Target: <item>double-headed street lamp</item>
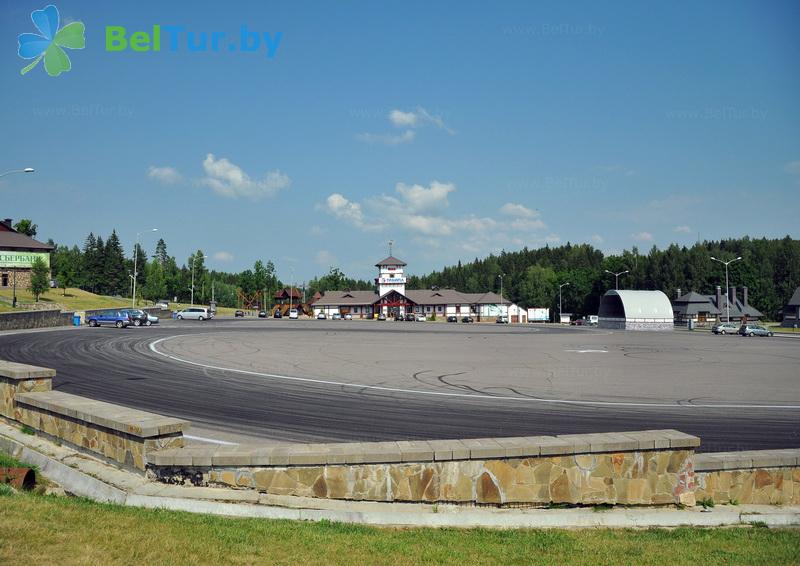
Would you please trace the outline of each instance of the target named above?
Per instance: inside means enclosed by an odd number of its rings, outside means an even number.
[[[194,305],[195,273],[194,267],[195,259],[197,259],[196,255],[192,255],[191,268],[192,275],[191,286],[191,305]],[[201,259],[206,259],[210,256],[204,255],[198,257]]]
[[[564,283],[559,285],[559,324],[561,323],[562,311],[562,287],[570,285],[570,282],[566,282]]]
[[[615,289],[617,290],[619,289],[618,284],[618,279],[620,275],[624,274],[629,273],[629,270],[626,270],[616,273],[609,270],[605,270],[605,272],[611,274],[615,276]]]
[[[733,263],[742,259],[742,257],[740,256],[734,259],[728,261],[724,261],[711,256],[710,259],[719,262],[725,266],[725,276],[726,298],[725,300],[726,304],[726,322],[730,322],[730,301],[728,277],[728,268],[729,264]]]
[[[32,168],[28,167],[28,168],[13,170],[8,171],[1,173],[0,172],[0,177],[16,173],[33,173],[35,170]]]
[[[136,244],[134,250],[134,268],[133,275],[132,298],[132,308],[136,308],[136,285],[138,274],[137,265],[138,267],[138,252],[140,248],[139,244],[140,238],[141,233],[137,232],[136,237]],[[153,228],[148,232],[154,232],[158,231],[158,228]]]

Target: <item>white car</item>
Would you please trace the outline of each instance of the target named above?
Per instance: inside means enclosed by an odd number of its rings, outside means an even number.
[[[299,315],[298,309],[295,309],[293,308],[289,310],[289,319],[298,319]]]
[[[325,320],[327,317],[325,313],[324,312],[320,312],[317,316],[316,318],[319,320]]]
[[[189,307],[180,311],[176,314],[176,318],[180,320],[186,319],[189,320],[197,320],[201,321],[213,318],[213,313],[207,307]]]
[[[425,314],[417,314],[416,317],[416,321],[419,322],[425,322],[427,319]]]
[[[347,313],[343,316],[344,320],[352,320],[352,314],[348,313]]]

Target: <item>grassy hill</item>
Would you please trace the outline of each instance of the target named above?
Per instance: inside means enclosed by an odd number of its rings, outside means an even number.
[[[59,308],[69,311],[81,311],[108,308],[131,308],[131,298],[113,297],[94,294],[90,292],[75,288],[66,288],[66,295],[62,289],[52,289],[40,297],[39,303],[50,305],[54,308]],[[1,289],[0,294],[0,312],[10,312],[14,310],[11,306],[13,291],[9,289]],[[34,303],[34,297],[27,289],[16,289],[18,303]],[[218,307],[218,314],[233,314],[233,308]],[[140,299],[137,303],[138,307],[153,306],[153,302]],[[173,310],[188,307],[188,304],[178,303],[169,304]]]

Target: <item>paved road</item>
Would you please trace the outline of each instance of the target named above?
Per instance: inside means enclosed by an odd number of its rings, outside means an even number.
[[[595,330],[472,325],[325,321],[219,320],[202,323],[168,321],[160,327],[121,330],[90,328],[0,335],[0,358],[57,368],[56,389],[188,419],[210,436],[242,435],[275,440],[379,440],[505,436],[673,428],[701,436],[706,451],[800,446],[800,409],[800,376],[800,341],[788,339],[751,339],[688,334],[605,333]],[[279,377],[320,378],[322,382],[288,380]],[[168,355],[201,365],[191,365],[172,359]],[[445,371],[455,365],[467,371]],[[568,402],[539,402],[543,398]]]

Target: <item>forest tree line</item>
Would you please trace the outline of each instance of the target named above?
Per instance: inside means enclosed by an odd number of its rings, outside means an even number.
[[[615,277],[605,271],[618,272],[628,270],[619,280],[621,289],[658,289],[673,300],[678,289],[712,295],[717,285],[724,287],[724,266],[711,260],[712,256],[726,260],[741,256],[742,260],[729,265],[730,287],[749,287],[749,301],[769,319],[775,319],[800,283],[800,241],[787,236],[782,239],[757,239],[745,238],[698,242],[690,247],[673,245],[661,250],[654,246],[644,254],[636,246],[617,255],[606,255],[589,244],[566,245],[499,253],[423,275],[409,275],[408,289],[451,288],[464,292],[500,291],[502,274],[503,297],[524,307],[549,307],[557,310],[559,284],[570,283],[562,288],[563,311],[581,315],[597,313],[600,297],[615,285]],[[239,292],[249,297],[261,292],[271,299],[275,291],[290,284],[277,278],[273,261],[255,261],[253,268],[237,273],[208,270],[203,250],[198,250],[181,263],[168,254],[166,241],[159,239],[152,254],[148,255],[141,246],[135,246],[137,273],[137,296],[151,300],[178,298],[181,303],[190,300],[193,270],[196,303],[209,303],[213,295],[220,306],[242,306]],[[76,287],[103,295],[131,296],[134,259],[126,256],[116,232],[106,238],[90,233],[81,247],[50,244],[55,247],[51,260],[52,273],[61,287]],[[317,292],[348,289],[357,290],[374,290],[374,282],[348,277],[333,265],[328,273],[306,282],[293,282],[309,300]]]

